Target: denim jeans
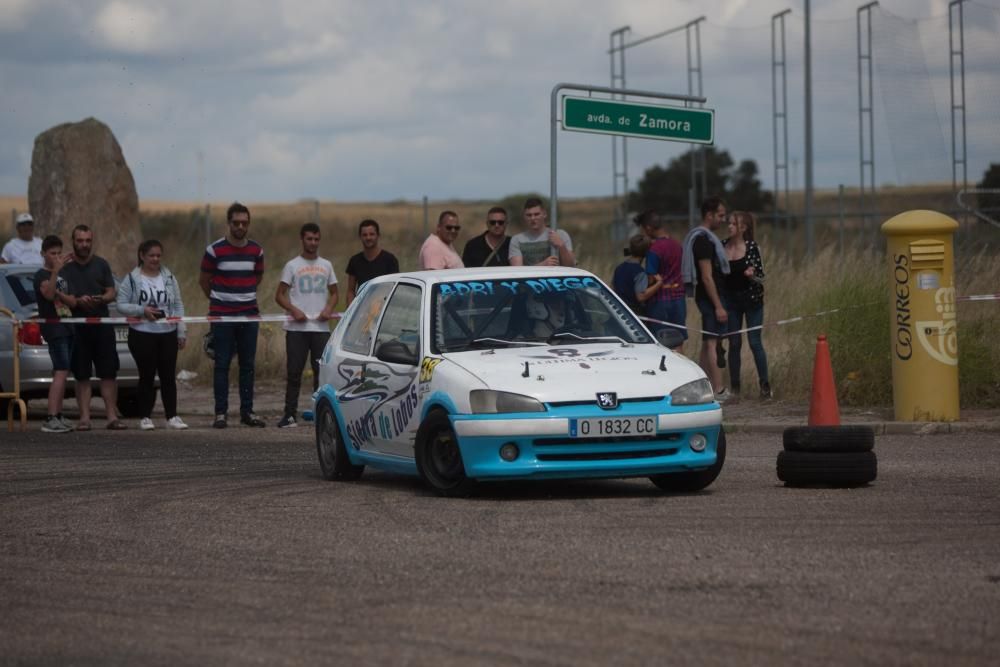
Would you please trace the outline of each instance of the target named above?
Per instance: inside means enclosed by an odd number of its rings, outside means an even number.
[[[684,298],[670,300],[651,300],[647,302],[647,314],[650,318],[671,323],[676,324],[683,328],[677,329],[682,333],[684,340],[688,340],[688,331],[686,327],[686,303]],[[650,324],[650,328],[654,334],[659,330],[665,328],[674,328],[659,324]]]
[[[229,371],[233,355],[237,355],[239,359],[239,382],[240,414],[245,415],[253,412],[255,365],[255,359],[259,326],[259,322],[244,322],[240,323],[212,323],[211,328],[215,348],[214,383],[215,415],[228,413]]]
[[[723,299],[728,315],[728,331],[735,331],[745,327],[742,323],[745,318],[747,328],[759,326],[763,323],[763,303],[754,303],[743,294],[725,294]],[[759,382],[762,385],[769,382],[767,357],[762,342],[762,329],[756,329],[746,333],[757,371]],[[735,389],[740,387],[742,335],[733,335],[728,337],[729,347],[728,364],[730,376],[730,385]]]

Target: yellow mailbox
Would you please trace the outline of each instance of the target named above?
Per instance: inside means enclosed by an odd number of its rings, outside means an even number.
[[[955,220],[937,212],[926,210],[914,210],[897,215],[882,225],[882,232],[887,237],[891,293],[890,311],[893,388],[895,418],[899,421],[953,421],[959,419],[957,328],[955,298],[953,236],[959,225]]]

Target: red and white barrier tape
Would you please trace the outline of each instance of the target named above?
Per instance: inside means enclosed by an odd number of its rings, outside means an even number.
[[[257,322],[291,322],[296,321],[291,316],[284,314],[265,314],[250,316],[188,316],[178,317],[174,316],[151,320],[141,317],[80,317],[58,318],[34,318],[19,321],[44,324],[173,324],[181,322],[188,323],[234,323]],[[334,313],[330,319],[338,319],[342,317],[342,313]],[[317,320],[319,315],[308,315],[307,320]]]
[[[987,301],[1000,300],[1000,293],[995,293],[993,294],[974,295],[968,296],[962,296],[956,297],[956,301]]]
[[[820,317],[843,311],[869,307],[881,302],[869,302],[867,303],[854,305],[822,311],[809,315],[800,316],[769,322],[759,325],[726,332],[725,336],[733,336],[759,330],[769,326],[780,326]],[[685,329],[692,332],[710,335],[717,335],[713,332],[688,327],[643,316],[639,318],[645,322],[662,325],[678,329]],[[963,296],[956,297],[956,301],[989,301],[1000,300],[1000,293]]]
[[[233,323],[256,322],[293,322],[294,318],[284,312],[280,314],[263,314],[251,316],[216,316],[212,315],[200,316],[167,317],[151,321],[141,317],[81,317],[59,318],[33,318],[17,321],[44,324],[102,324],[127,325],[145,323],[175,324],[180,322],[189,323]],[[757,330],[770,326],[779,326],[828,315],[843,311],[868,307],[880,302],[870,302],[822,311],[813,314],[794,317],[770,322],[730,332],[727,335],[735,335]],[[967,302],[980,301],[1000,301],[1000,293],[960,296],[954,300]],[[643,316],[641,320],[650,323],[712,335],[713,333]],[[342,313],[332,314],[331,319],[341,319]],[[317,320],[319,315],[307,315],[308,320]],[[0,317],[7,317],[1,313]]]

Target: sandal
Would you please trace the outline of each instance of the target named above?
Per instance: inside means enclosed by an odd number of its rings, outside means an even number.
[[[79,422],[74,429],[77,431],[87,431],[91,430],[91,426],[90,422]]]
[[[125,430],[128,428],[126,424],[119,419],[115,419],[107,424],[107,430]]]

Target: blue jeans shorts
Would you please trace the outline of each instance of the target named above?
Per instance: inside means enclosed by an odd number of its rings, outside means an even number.
[[[696,305],[702,317],[702,330],[710,333],[703,333],[703,338],[716,338],[720,337],[728,332],[728,325],[717,320],[715,312],[715,308],[711,301],[707,299],[699,299],[695,298]]]
[[[49,354],[54,371],[69,371],[71,367],[72,353],[74,345],[74,336],[66,336],[47,341]]]

